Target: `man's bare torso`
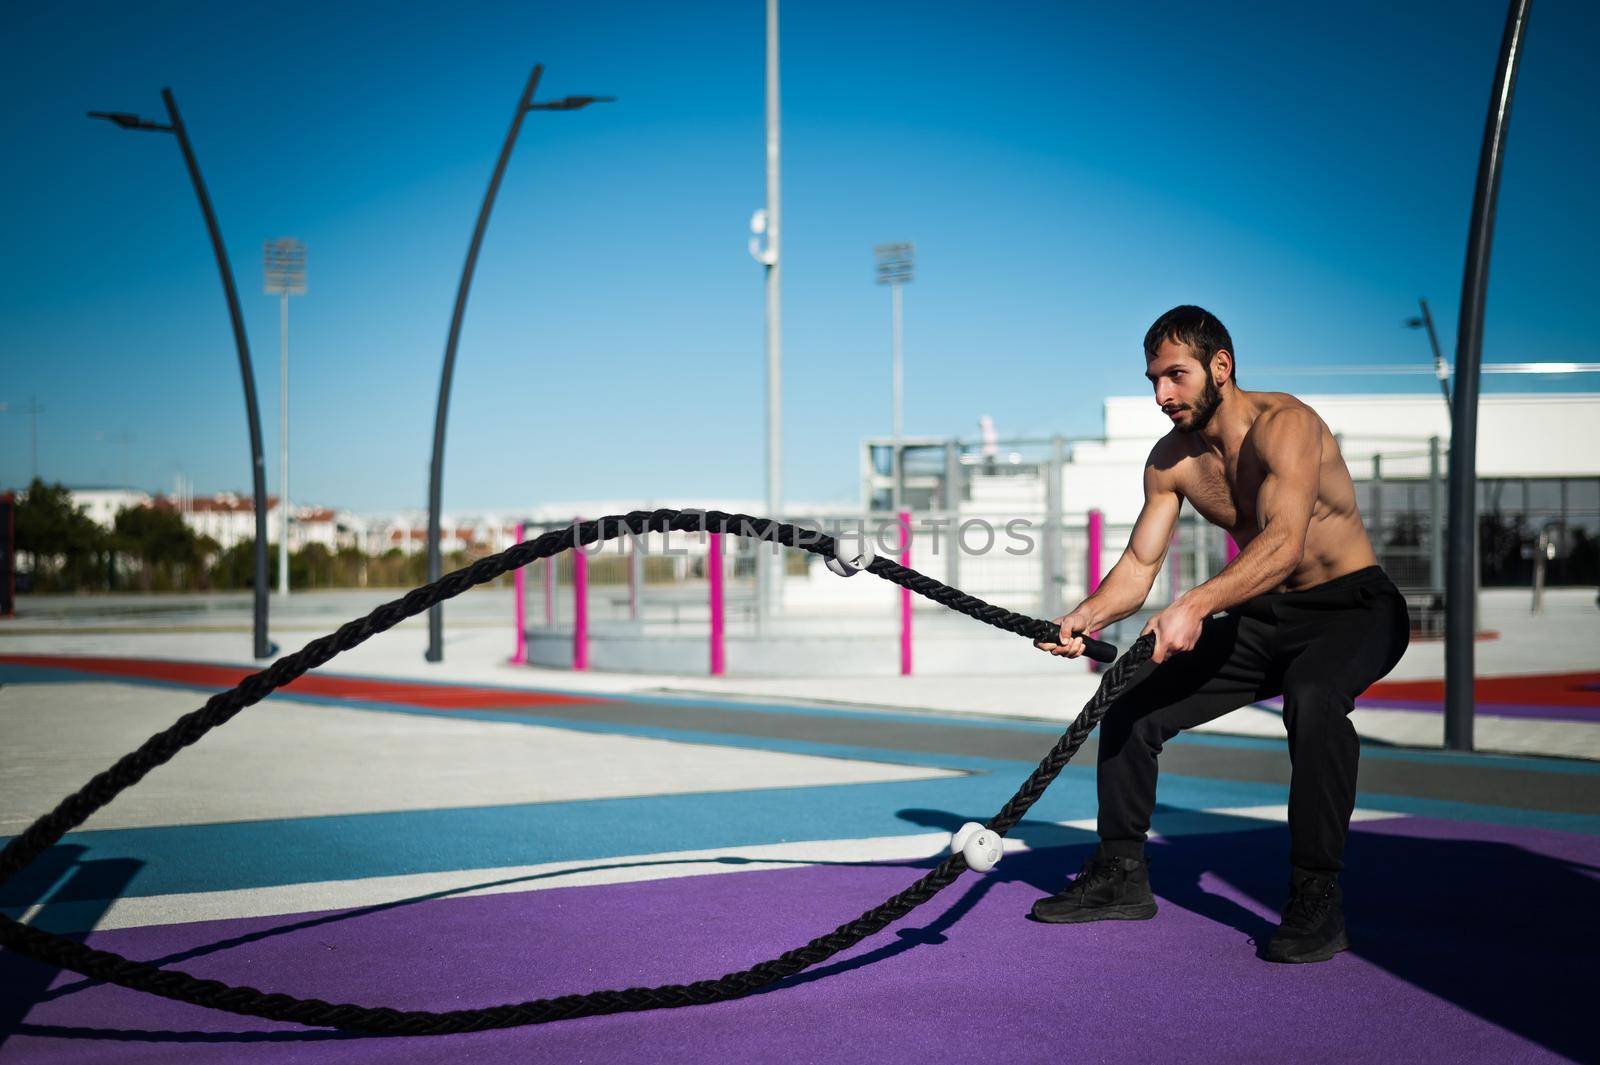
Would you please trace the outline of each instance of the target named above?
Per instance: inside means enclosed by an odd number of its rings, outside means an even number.
[[[1247,394],[1260,413],[1236,447],[1224,447],[1220,453],[1196,434],[1169,433],[1158,445],[1152,458],[1173,489],[1211,523],[1228,531],[1242,549],[1260,532],[1255,506],[1267,468],[1253,440],[1263,420],[1287,409],[1311,410],[1299,400],[1285,393],[1255,392]],[[1322,445],[1316,499],[1301,561],[1284,584],[1286,590],[1301,590],[1377,563],[1357,507],[1354,486],[1336,440],[1319,417]]]

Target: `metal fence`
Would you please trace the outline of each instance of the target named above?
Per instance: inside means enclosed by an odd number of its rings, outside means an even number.
[[[520,603],[525,633],[581,636],[586,631],[637,636],[780,636],[812,632],[884,634],[917,624],[948,624],[947,612],[917,596],[904,603],[895,587],[868,577],[842,582],[811,553],[784,551],[783,580],[762,581],[757,553],[784,550],[741,536],[720,537],[720,560],[711,535],[673,533],[615,540],[528,567]],[[909,554],[896,511],[875,509],[784,516],[788,521],[830,533],[871,536],[879,552],[997,605],[1043,617],[1061,616],[1077,604],[1114,565],[1131,536],[1131,523],[1102,521],[1090,510],[1063,506],[1060,475],[1064,442],[1056,438],[988,454],[946,446],[917,445],[903,458]],[[1437,439],[1340,440],[1355,483],[1357,501],[1379,561],[1409,598],[1414,626],[1427,631],[1442,625],[1446,450]],[[1227,535],[1184,507],[1170,550],[1140,619],[1222,570],[1235,551]],[[1559,488],[1559,516],[1530,531],[1529,544],[1543,530],[1552,556],[1597,542],[1586,530],[1600,527],[1600,482],[1586,495],[1583,482]],[[1509,488],[1486,479],[1484,528],[1503,518],[1497,503]],[[870,471],[868,501],[887,502],[879,473]],[[557,526],[529,524],[525,537]],[[1519,482],[1522,498],[1538,495]]]

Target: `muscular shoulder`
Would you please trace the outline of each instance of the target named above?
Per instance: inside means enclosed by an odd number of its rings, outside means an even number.
[[[1320,451],[1324,425],[1320,417],[1311,407],[1295,397],[1284,393],[1259,393],[1254,396],[1262,409],[1251,429],[1250,435],[1257,451],[1270,461],[1273,457],[1286,458],[1298,453]]]
[[[1148,494],[1151,490],[1164,491],[1175,490],[1183,464],[1197,453],[1197,443],[1195,438],[1171,431],[1155,443],[1147,460],[1145,471],[1145,483]]]

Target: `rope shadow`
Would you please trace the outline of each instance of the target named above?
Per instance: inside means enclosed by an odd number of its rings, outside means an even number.
[[[4,887],[0,908],[19,918],[36,904],[60,907],[55,916],[62,922],[79,927],[92,926],[131,882],[144,863],[125,858],[82,860],[87,849],[79,844],[54,847]],[[0,984],[7,992],[0,996],[0,1047],[21,1028],[24,1018],[35,1005],[53,996],[48,987],[61,971],[9,951],[0,951]],[[57,930],[59,934],[81,941],[85,933]]]
[[[716,857],[604,863],[465,884],[392,901],[328,913],[206,943],[147,960],[148,965],[165,966],[223,952],[268,939],[474,892],[573,875],[622,869],[655,868],[681,865],[766,866],[786,867],[798,864],[790,860],[720,856]],[[250,1031],[224,1032],[122,1029],[28,1023],[23,1019],[32,1006],[107,985],[104,980],[82,979],[47,990],[42,985],[32,996],[19,996],[14,1018],[0,1011],[0,1043],[6,1033],[67,1038],[156,1043],[161,1042],[227,1043],[320,1041],[332,1038],[364,1038],[383,1034],[302,1029],[276,1032]],[[47,985],[60,971],[9,952],[0,952],[0,975],[6,975],[7,987],[21,986],[5,972],[14,965],[20,980],[24,971]],[[937,862],[928,858],[899,861],[804,861],[805,866],[876,868],[930,868]],[[83,847],[54,847],[49,855],[61,852],[59,865],[69,864],[73,857],[66,853]],[[41,861],[35,880],[47,877],[49,865]]]

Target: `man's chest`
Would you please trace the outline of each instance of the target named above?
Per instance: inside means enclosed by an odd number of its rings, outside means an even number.
[[[1264,467],[1253,451],[1246,449],[1233,456],[1204,454],[1188,458],[1177,467],[1179,491],[1206,520],[1222,527],[1232,529],[1256,524],[1256,501],[1265,473]]]

